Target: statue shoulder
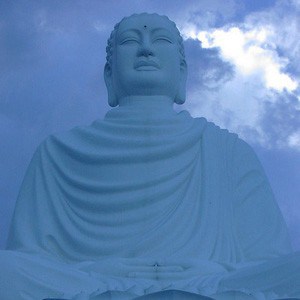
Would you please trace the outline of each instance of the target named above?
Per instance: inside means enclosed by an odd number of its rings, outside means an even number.
[[[41,142],[38,148],[47,148],[49,149],[55,147],[62,147],[66,148],[71,147],[71,148],[75,147],[75,148],[80,146],[81,145],[86,143],[91,137],[94,133],[94,129],[92,125],[87,125],[89,126],[77,126],[72,128],[72,129],[65,131],[53,133],[49,135],[43,140]]]
[[[68,158],[80,158],[84,154],[89,154],[93,148],[92,143],[95,143],[95,134],[93,137],[91,126],[78,126],[69,130],[57,133],[54,133],[49,135],[41,141],[34,152],[29,164],[31,167],[36,166],[41,166],[41,165],[50,167],[50,165],[57,164],[61,165],[63,161],[67,161]]]
[[[199,120],[204,119],[202,122],[205,122],[205,128],[203,132],[203,141],[206,147],[210,152],[214,153],[214,156],[218,156],[228,162],[228,168],[235,168],[236,165],[239,169],[242,165],[245,167],[253,167],[257,168],[262,169],[261,165],[257,156],[255,152],[251,146],[243,139],[236,133],[232,132],[227,129],[222,128],[214,123],[208,121],[204,118],[198,118]]]
[[[239,144],[240,142],[244,142],[237,134],[230,131],[228,129],[222,128],[218,125],[211,121],[207,121],[207,119],[203,117],[199,117],[201,118],[194,118],[199,120],[199,122],[203,122],[205,124],[204,127],[203,135],[204,139],[209,140],[216,145],[218,144],[223,149],[225,147],[233,149],[235,144]]]

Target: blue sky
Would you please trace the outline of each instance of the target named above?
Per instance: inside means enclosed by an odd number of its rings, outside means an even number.
[[[276,198],[288,225],[294,248],[300,250],[300,48],[300,0],[265,1],[261,0],[236,0],[160,1],[138,0],[82,1],[76,0],[28,1],[0,1],[0,136],[1,140],[0,155],[0,248],[4,247],[10,220],[18,191],[27,166],[36,147],[50,133],[68,130],[74,126],[90,124],[94,119],[101,118],[109,108],[103,76],[106,41],[113,27],[122,17],[141,12],[155,12],[169,16],[177,25],[184,37],[189,73],[187,88],[187,100],[184,106],[193,116],[203,116],[221,126],[237,133],[255,149],[267,173]]]

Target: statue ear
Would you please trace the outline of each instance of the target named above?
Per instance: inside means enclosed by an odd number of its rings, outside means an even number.
[[[181,75],[180,80],[180,84],[179,88],[178,93],[175,98],[174,102],[177,104],[182,104],[185,102],[186,98],[186,89],[187,71],[187,65],[185,60],[182,60],[180,66]]]
[[[106,62],[104,69],[104,78],[107,89],[108,95],[108,104],[112,107],[114,107],[118,105],[118,101],[114,92],[112,77],[112,71],[111,66],[107,63]]]

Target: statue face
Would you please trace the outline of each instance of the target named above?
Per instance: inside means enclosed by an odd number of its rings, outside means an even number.
[[[162,17],[154,15],[139,15],[128,18],[122,21],[117,31],[113,53],[110,79],[114,92],[118,99],[126,96],[139,95],[163,95],[175,98],[178,92],[184,71],[181,62],[178,44],[178,36],[172,24]]]

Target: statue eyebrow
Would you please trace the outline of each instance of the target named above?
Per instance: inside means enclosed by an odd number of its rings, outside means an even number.
[[[168,34],[173,35],[171,31],[165,28],[155,28],[150,31],[152,35],[153,34],[157,32],[160,31],[161,31]],[[131,31],[137,33],[140,37],[141,33],[141,30],[134,28],[130,28],[132,29],[127,29],[123,31],[119,34],[120,36],[126,33],[131,32]]]
[[[171,31],[165,28],[154,28],[151,32],[151,33],[155,33],[159,31],[163,31],[161,32],[166,33],[173,35]]]
[[[132,31],[133,32],[137,33],[138,35],[142,35],[141,34],[140,30],[133,28],[131,29],[127,29],[123,31],[119,34],[120,36],[124,34]]]

